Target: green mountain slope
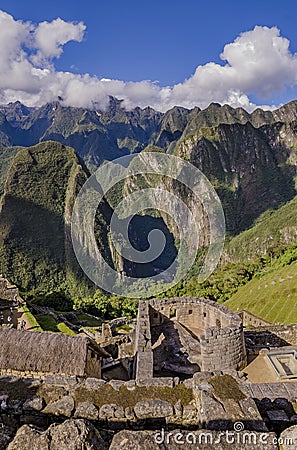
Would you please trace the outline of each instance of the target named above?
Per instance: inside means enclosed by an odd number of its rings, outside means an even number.
[[[70,265],[75,264],[74,258],[70,258],[71,252],[69,237],[69,218],[72,204],[79,187],[84,181],[87,176],[74,150],[56,142],[45,142],[32,147],[20,150],[10,163],[0,207],[0,271],[10,278],[23,289],[28,290],[38,287],[55,288],[66,282],[67,271],[73,269]]]
[[[244,286],[240,287],[238,291],[224,304],[236,312],[244,309],[262,318],[271,322],[290,323],[297,323],[297,261],[291,264],[269,273],[260,279],[255,278]]]
[[[60,101],[37,108],[26,108],[18,102],[0,107],[0,194],[1,201],[0,222],[0,270],[24,289],[32,289],[39,285],[48,288],[65,283],[67,278],[77,279],[71,267],[72,252],[69,231],[71,210],[76,192],[89,174],[83,163],[93,168],[108,160],[127,154],[150,150],[172,153],[189,161],[203,171],[213,184],[221,199],[225,213],[229,243],[224,254],[224,263],[250,263],[266,255],[272,258],[278,250],[297,241],[296,205],[297,167],[297,102],[292,102],[273,112],[257,110],[250,114],[240,108],[234,109],[227,105],[212,104],[204,110],[175,107],[163,114],[151,108],[124,110],[119,100],[112,98],[106,111],[64,107]],[[154,176],[140,176],[139,179],[127,180],[114,188],[98,215],[97,234],[99,248],[111,264],[127,274],[134,275],[162,270],[174,254],[178,236],[175,225],[163,215],[139,216],[131,226],[132,240],[139,250],[146,249],[149,230],[159,225],[171,242],[170,252],[154,267],[138,267],[124,260],[111,247],[108,224],[114,206],[113,199],[119,200],[123,194],[131,193],[140,188],[159,186],[172,191],[188,204],[196,216],[204,220],[202,209],[182,186],[166,177],[157,180]],[[202,221],[201,244],[207,243],[208,228]]]
[[[297,195],[295,198],[276,210],[269,209],[258,218],[254,226],[234,237],[227,245],[225,251],[225,259],[233,262],[248,261],[267,255],[273,255],[279,249],[284,248],[288,245],[293,244],[297,244]]]

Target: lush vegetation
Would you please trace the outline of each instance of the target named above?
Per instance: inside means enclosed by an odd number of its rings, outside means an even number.
[[[111,319],[118,317],[123,317],[132,318],[137,316],[138,301],[136,299],[132,299],[115,296],[109,296],[104,294],[99,290],[91,297],[87,297],[82,299],[78,298],[74,298],[74,309],[83,309],[83,310],[100,317],[106,320]]]

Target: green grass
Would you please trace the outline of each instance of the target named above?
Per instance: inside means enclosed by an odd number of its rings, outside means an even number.
[[[131,327],[127,324],[123,324],[123,325],[116,327],[116,332],[124,331],[129,333],[131,331]]]
[[[88,314],[84,313],[80,314],[77,314],[76,316],[79,321],[83,321],[86,322],[86,326],[89,327],[98,327],[99,325],[99,320],[98,320],[92,316]]]
[[[287,266],[282,267],[258,279],[257,278],[252,280],[244,286],[240,287],[238,291],[227,301],[224,304],[232,310],[237,311],[244,309],[262,318],[271,322],[290,323],[297,323],[297,261]]]
[[[38,322],[31,312],[28,308],[27,306],[23,306],[22,309],[22,310],[28,319],[31,325],[31,327],[26,327],[35,331],[39,331],[39,332],[43,331]]]
[[[75,335],[75,332],[68,327],[65,323],[61,322],[62,323],[57,324],[57,328],[61,333],[69,335]]]
[[[72,335],[76,335],[75,334],[65,323],[61,322],[62,323],[57,323],[53,317],[49,315],[38,315],[38,320],[41,326],[44,331],[57,332],[55,333],[60,332],[64,334]]]

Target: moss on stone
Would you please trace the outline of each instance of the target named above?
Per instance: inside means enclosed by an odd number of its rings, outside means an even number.
[[[225,374],[227,375],[215,376],[210,379],[210,383],[214,388],[213,394],[221,401],[232,399],[238,402],[246,398],[245,394],[241,391],[239,386],[236,380],[232,376]]]
[[[172,388],[168,387],[150,386],[141,387],[137,386],[133,389],[129,389],[125,386],[121,386],[119,390],[115,390],[110,384],[105,384],[97,390],[89,390],[81,386],[74,390],[73,394],[76,404],[80,402],[91,402],[100,407],[105,404],[116,404],[124,408],[129,407],[134,407],[137,402],[145,400],[165,400],[169,402],[173,405],[180,399],[183,406],[188,405],[193,399],[193,394],[192,389],[186,387],[185,385],[181,384]]]

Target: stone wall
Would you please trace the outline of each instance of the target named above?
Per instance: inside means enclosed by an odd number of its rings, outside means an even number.
[[[11,285],[7,279],[5,279],[1,274],[0,276],[0,300],[4,300],[13,301],[15,295],[18,295],[18,289],[15,285]]]
[[[136,380],[142,380],[153,378],[153,354],[151,344],[150,319],[149,312],[149,301],[139,301],[138,313],[137,322],[135,333],[135,347],[134,368],[133,370]]]
[[[21,371],[13,369],[8,369],[0,368],[0,376],[8,376],[26,378],[31,378],[36,379],[43,380],[47,377],[51,376],[58,377],[60,376],[65,377],[69,377],[69,374],[49,372],[36,371],[32,370]],[[85,377],[92,377],[100,379],[101,377],[101,366],[102,358],[95,352],[92,349],[88,348],[87,353],[87,357],[85,367]]]
[[[267,347],[269,348],[274,347],[280,347],[290,345],[297,345],[297,324],[276,324],[274,325],[258,327],[252,330],[246,330],[245,335],[247,346],[252,349],[257,350]]]
[[[57,374],[51,373],[33,371],[20,371],[13,369],[5,369],[1,368],[0,371],[0,376],[16,377],[20,377],[26,379],[26,378],[39,380],[43,380],[48,376],[50,375],[57,376]],[[61,376],[68,376],[65,374],[61,374]]]
[[[206,328],[214,326],[221,328],[231,325],[235,319],[237,325],[239,318],[227,308],[215,302],[206,299],[186,297],[187,298],[175,298],[150,300],[149,302],[152,308],[150,313],[151,325],[158,324],[167,319],[175,320],[198,334]]]
[[[80,419],[87,420],[99,430],[104,430],[105,437],[112,436],[121,429],[137,430],[138,434],[147,428],[160,431],[163,427],[166,433],[175,429],[187,431],[204,429],[210,431],[219,430],[221,434],[227,430],[232,432],[228,445],[219,445],[218,448],[229,449],[232,442],[234,450],[234,424],[240,420],[244,427],[244,431],[256,430],[265,434],[267,440],[268,430],[279,431],[296,423],[295,404],[297,382],[255,385],[227,375],[215,375],[211,373],[195,374],[193,379],[167,387],[164,399],[164,389],[151,384],[145,389],[136,385],[135,381],[121,382],[99,380],[92,378],[83,379],[76,377],[48,376],[44,381],[26,380],[10,377],[0,379],[0,385],[5,393],[0,395],[2,430],[3,425],[12,428],[11,436],[15,435],[17,429],[24,424],[31,424],[19,436],[13,449],[42,448],[69,448],[75,440],[76,448],[93,448],[105,450],[109,447],[77,445],[81,442],[75,439],[75,430],[81,430],[77,421],[74,428],[64,432],[54,447],[43,439],[35,446],[32,441],[20,441],[21,435],[28,436],[33,425],[39,428],[38,435],[53,422],[57,425],[66,419],[76,420]],[[118,440],[113,449],[124,448],[163,449],[193,448],[187,445],[147,446],[147,439],[142,438],[136,446],[132,440],[127,448],[124,440]],[[223,383],[226,388],[225,397],[214,387]],[[262,448],[248,441],[248,446],[241,449]],[[214,448],[208,441],[206,448]],[[149,400],[147,388],[151,390]],[[199,443],[194,448],[202,448]],[[266,402],[257,401],[263,398]]]
[[[202,365],[201,370],[206,371],[211,370],[240,369],[246,366],[246,352],[243,331],[242,321],[240,317],[224,306],[215,302],[205,299],[187,297],[183,298],[160,299],[145,301],[141,301],[140,304],[149,303],[150,307],[149,312],[151,325],[156,325],[168,320],[174,320],[180,323],[199,337],[201,346],[201,359]]]
[[[271,323],[262,319],[255,315],[245,310],[243,310],[237,313],[241,317],[243,324],[244,327],[250,327],[248,326],[256,327],[267,326],[271,325]]]
[[[246,366],[246,353],[242,326],[239,324],[238,326],[234,325],[223,328],[212,327],[205,329],[205,334],[201,336],[200,340],[201,348],[202,371],[221,370],[225,370],[230,368],[240,370]]]
[[[87,350],[87,357],[86,361],[85,372],[86,376],[91,377],[101,378],[101,363],[102,359],[96,352],[89,348]]]

